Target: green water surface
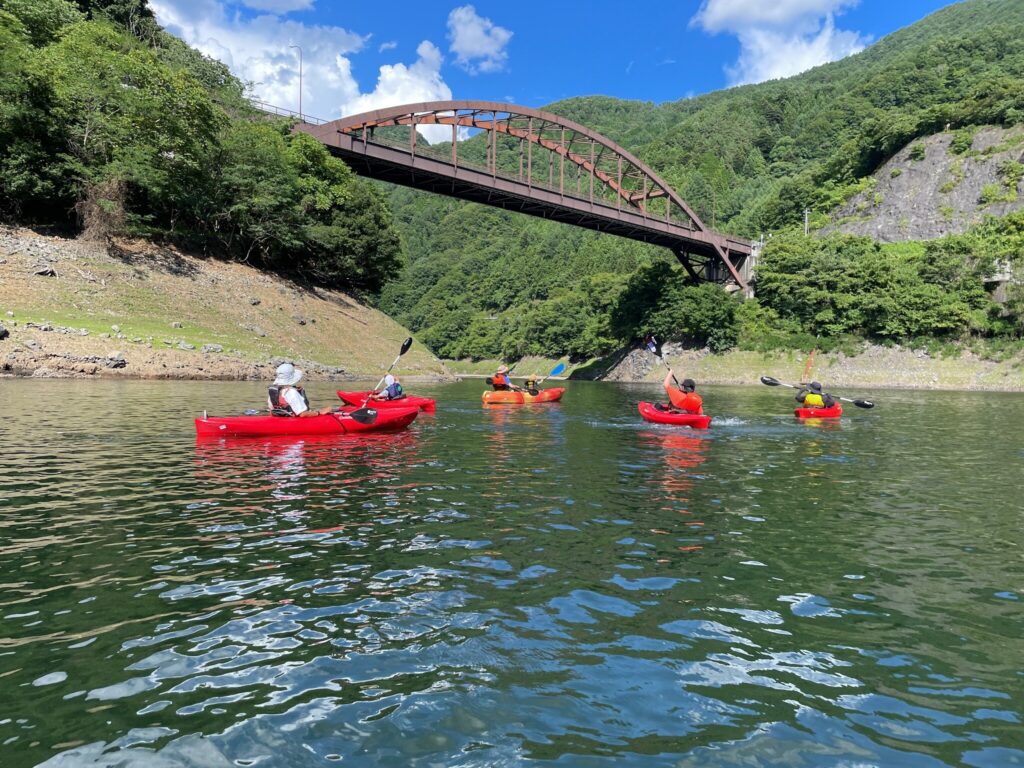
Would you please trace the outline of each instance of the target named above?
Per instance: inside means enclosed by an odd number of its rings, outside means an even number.
[[[1024,765],[1024,395],[858,391],[880,403],[872,412],[850,408],[839,422],[799,423],[788,389],[703,387],[713,426],[706,432],[645,424],[635,402],[658,396],[655,387],[573,383],[558,405],[482,407],[480,381],[411,388],[440,400],[406,432],[390,436],[198,442],[191,420],[198,412],[237,413],[266,397],[259,383],[0,381],[0,766],[100,766],[1001,766]],[[332,387],[313,383],[315,405],[332,401]]]

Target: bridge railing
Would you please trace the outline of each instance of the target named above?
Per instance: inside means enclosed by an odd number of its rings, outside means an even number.
[[[249,101],[252,105],[256,109],[267,114],[282,117],[286,117],[295,118],[302,122],[314,125],[322,125],[329,121],[289,109],[280,107],[255,98],[250,98]]]
[[[371,144],[383,145],[412,156],[419,156],[457,167],[465,168],[508,181],[523,184],[587,203],[609,209],[624,210],[658,222],[666,221],[664,214],[656,211],[625,205],[621,200],[602,185],[595,184],[593,198],[587,194],[588,184],[584,173],[581,194],[576,192],[576,178],[566,179],[564,185],[549,182],[544,172],[548,165],[541,163],[536,166],[532,177],[521,175],[499,164],[494,165],[466,160],[463,154],[457,154],[453,163],[450,141],[434,145],[421,140],[417,142],[413,152],[409,140],[396,138],[387,130],[378,130],[367,140]],[[685,216],[679,216],[672,210],[668,223],[694,231],[693,221]],[[354,137],[357,142],[363,140],[357,133]]]

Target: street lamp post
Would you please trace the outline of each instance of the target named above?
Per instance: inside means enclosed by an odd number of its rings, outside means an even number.
[[[289,48],[294,48],[298,50],[299,62],[299,90],[298,109],[300,120],[301,122],[303,120],[302,101],[302,50],[300,46],[294,45],[290,45]]]

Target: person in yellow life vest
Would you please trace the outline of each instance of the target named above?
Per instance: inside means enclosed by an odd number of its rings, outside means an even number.
[[[796,401],[804,407],[825,408],[832,408],[835,404],[835,399],[829,394],[822,392],[822,385],[818,382],[814,381],[809,383],[806,387],[800,389],[795,397]]]
[[[674,386],[673,377],[671,371],[663,381],[663,386],[674,409],[691,414],[702,414],[702,398],[695,393],[695,382],[691,379],[684,379],[681,384],[681,389]]]

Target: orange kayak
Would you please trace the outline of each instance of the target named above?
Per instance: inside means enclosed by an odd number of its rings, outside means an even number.
[[[538,391],[538,395],[534,396],[526,392],[508,390],[494,391],[487,391],[482,394],[482,401],[486,404],[518,404],[551,402],[558,401],[566,390],[562,386]]]

